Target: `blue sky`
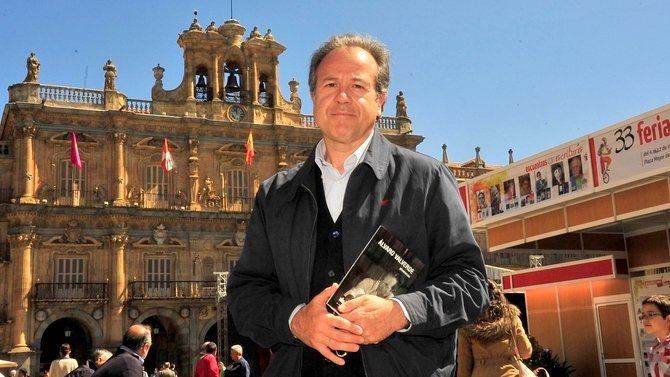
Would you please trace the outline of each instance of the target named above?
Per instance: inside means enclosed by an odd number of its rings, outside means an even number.
[[[355,32],[373,35],[388,45],[392,55],[390,99],[384,115],[395,116],[395,94],[403,90],[415,133],[426,137],[417,150],[439,159],[446,143],[451,163],[473,159],[475,146],[481,147],[482,156],[489,165],[505,165],[511,148],[517,161],[619,122],[670,102],[670,52],[666,28],[670,7],[669,1],[571,1],[511,1],[489,0],[472,1],[326,0],[272,0],[234,1],[232,16],[247,29],[246,34],[256,25],[264,33],[269,27],[277,41],[288,48],[280,57],[280,80],[283,97],[289,98],[288,80],[299,80],[304,113],[312,114],[307,82],[309,58],[314,49],[333,34]],[[7,87],[25,79],[25,59],[34,51],[41,62],[40,84],[103,89],[103,64],[110,58],[118,68],[117,89],[133,99],[151,99],[152,69],[158,63],[165,68],[164,87],[172,90],[181,82],[183,71],[182,51],[176,43],[178,34],[190,26],[195,8],[203,28],[213,20],[218,26],[231,17],[231,1],[143,0],[100,1],[96,0],[3,0],[0,4],[0,36],[4,47],[0,67],[0,102],[7,103]]]

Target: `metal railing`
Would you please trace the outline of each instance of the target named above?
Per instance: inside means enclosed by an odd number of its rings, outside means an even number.
[[[107,287],[107,283],[36,283],[34,299],[37,302],[53,302],[64,301],[68,302],[79,301],[104,301],[108,300]]]
[[[217,290],[216,281],[137,281],[129,282],[128,297],[129,300],[161,299],[215,299],[217,296]]]

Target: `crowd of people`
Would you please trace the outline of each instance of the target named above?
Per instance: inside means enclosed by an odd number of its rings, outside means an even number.
[[[60,357],[52,361],[49,370],[43,372],[43,377],[55,376],[60,377],[149,377],[143,366],[152,344],[151,328],[143,324],[136,324],[129,327],[123,337],[122,343],[115,354],[105,349],[96,349],[92,351],[91,358],[80,366],[76,359],[70,357],[71,348],[69,344],[65,343],[60,346]],[[196,364],[193,377],[250,377],[251,371],[249,363],[243,356],[243,349],[241,345],[233,345],[230,349],[230,354],[232,361],[228,366],[224,366],[223,362],[217,359],[218,349],[216,343],[208,341],[202,344],[200,356]],[[156,377],[178,377],[175,364],[165,360],[150,375]],[[9,377],[28,377],[26,368],[20,368],[11,372]]]

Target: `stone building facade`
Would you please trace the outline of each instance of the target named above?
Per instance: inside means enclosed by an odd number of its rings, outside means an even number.
[[[11,86],[0,125],[0,357],[17,362],[35,376],[55,358],[61,342],[71,343],[74,356],[82,362],[95,347],[117,349],[125,329],[133,323],[144,323],[153,327],[153,345],[145,365],[148,372],[163,361],[175,362],[179,375],[190,375],[203,340],[222,340],[221,349],[236,336],[233,326],[225,321],[225,299],[221,284],[241,253],[247,221],[259,183],[276,172],[304,161],[321,136],[311,116],[302,112],[298,81],[288,81],[289,98],[282,95],[278,58],[285,49],[269,31],[262,36],[255,27],[250,33],[233,18],[218,26],[213,23],[203,29],[195,18],[189,28],[180,34],[177,41],[184,51],[184,75],[180,85],[170,91],[162,86],[164,70],[160,65],[153,69],[155,84],[151,90],[151,100],[128,99],[116,84],[117,71],[111,59],[104,66],[104,88],[99,90],[40,84],[39,69],[58,69],[37,63],[28,66],[26,81]],[[393,142],[413,150],[424,138],[411,132],[410,118],[382,117],[377,127]],[[165,142],[174,160],[175,167],[167,173],[161,165]],[[252,165],[245,164],[247,138],[253,133],[255,155]],[[72,163],[73,135],[76,139],[81,169]],[[244,356],[261,360],[260,350],[247,349]]]

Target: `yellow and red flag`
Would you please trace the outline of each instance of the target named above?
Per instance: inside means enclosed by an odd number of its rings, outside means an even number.
[[[245,160],[247,165],[250,166],[253,164],[253,160],[255,153],[253,139],[252,130],[250,127],[248,137],[246,143],[246,156]]]

